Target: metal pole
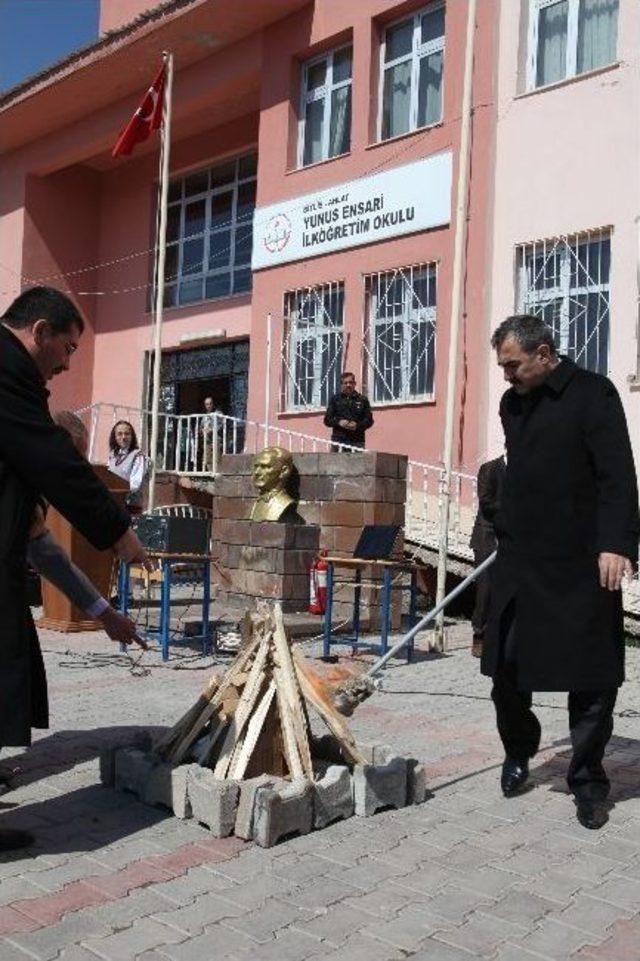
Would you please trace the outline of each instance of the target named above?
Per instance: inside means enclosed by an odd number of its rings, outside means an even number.
[[[265,393],[265,416],[264,441],[265,447],[269,445],[270,419],[271,362],[272,358],[272,316],[270,311],[267,316],[266,362]]]
[[[163,54],[167,69],[165,89],[161,144],[160,209],[159,227],[157,241],[158,246],[155,295],[154,302],[154,355],[150,450],[151,468],[148,499],[148,510],[152,510],[155,502],[155,489],[157,470],[157,457],[161,366],[162,326],[165,270],[167,211],[171,122],[172,90],[173,76],[173,56],[170,52]]]
[[[465,252],[467,231],[467,201],[470,161],[474,44],[476,13],[476,0],[468,0],[468,8],[461,120],[461,129],[457,191],[449,344],[444,438],[442,495],[440,509],[440,522],[436,601],[438,607],[444,598],[445,592],[448,546],[448,533],[451,475],[457,389],[457,370],[459,346],[459,332],[463,298]],[[436,629],[436,648],[445,650],[444,617],[440,613]]]

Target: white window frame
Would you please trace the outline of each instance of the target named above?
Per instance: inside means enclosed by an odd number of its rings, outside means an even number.
[[[238,229],[251,225],[251,218],[238,223],[237,216],[239,188],[247,184],[257,183],[257,172],[249,176],[240,176],[240,162],[257,153],[251,152],[220,161],[200,170],[194,170],[173,179],[173,184],[181,183],[181,197],[168,203],[169,208],[180,207],[180,220],[178,238],[167,243],[167,250],[172,247],[178,247],[177,275],[165,279],[165,297],[168,288],[175,288],[174,302],[167,305],[167,309],[188,307],[195,304],[251,294],[252,280],[248,289],[236,292],[234,288],[235,270],[248,269],[251,273],[251,252],[246,263],[236,263],[236,234]],[[229,265],[208,269],[212,234],[220,233],[229,229]],[[191,274],[183,274],[184,246],[188,240],[203,237],[203,270]],[[231,218],[228,222],[211,230],[211,198],[232,192]],[[203,231],[186,237],[185,232],[186,205],[204,200],[205,212]],[[214,296],[206,296],[206,283],[209,278],[222,275],[230,273],[230,292]],[[236,164],[234,178],[222,186],[211,188],[211,172],[230,163]],[[206,174],[208,179],[208,190],[184,196],[184,181],[198,173]],[[179,296],[181,283],[200,280],[202,297],[180,303]]]
[[[351,107],[353,107],[353,44],[349,42],[333,49],[308,61],[303,64],[300,101],[300,110],[298,128],[298,149],[297,164],[299,169],[321,162],[343,156],[350,152],[351,140],[351,129],[349,133],[349,150],[333,156],[329,155],[330,140],[332,95],[334,91],[346,87],[351,87]],[[306,108],[308,103],[324,98],[323,128],[322,135],[322,154],[321,159],[304,164],[304,156],[306,125]],[[334,83],[333,78],[334,56],[351,48],[351,76],[345,80]],[[326,60],[325,83],[320,87],[312,91],[308,91],[308,81],[309,69]]]
[[[396,136],[405,136],[418,130],[436,126],[442,122],[444,112],[445,62],[445,48],[446,26],[445,22],[445,34],[438,38],[425,44],[421,44],[421,34],[420,20],[423,15],[441,8],[446,8],[446,0],[435,0],[414,13],[399,18],[385,25],[383,38],[380,47],[377,134],[378,142],[384,142]],[[409,130],[404,133],[383,139],[382,132],[384,101],[384,83],[386,71],[410,59],[412,63],[411,76],[411,90]],[[419,81],[420,60],[424,57],[440,51],[443,53],[443,72],[441,94],[441,114],[438,120],[424,126],[418,127]],[[385,61],[387,31],[413,18],[412,52],[387,63]]]
[[[563,77],[558,80],[548,84],[537,84],[537,67],[538,39],[540,12],[545,8],[552,6],[563,0],[530,0],[529,11],[527,72],[527,91],[548,87],[583,74],[577,72],[577,60],[580,0],[565,0],[568,4],[565,72]]]
[[[607,303],[602,305],[602,315],[596,322],[595,330],[585,339],[584,350],[602,323],[606,325],[606,338],[604,346],[607,363],[602,370],[599,364],[595,367],[596,372],[607,374],[610,362],[611,332],[611,305],[610,301],[612,264],[611,259],[613,231],[608,227],[519,245],[516,250],[516,310],[520,313],[536,313],[548,304],[560,301],[558,343],[559,353],[571,355],[570,343],[571,323],[580,323],[577,318],[571,318],[570,309],[572,300],[588,295],[596,295]],[[572,258],[576,259],[577,248],[604,242],[609,241],[609,273],[606,281],[600,277],[592,277],[583,269],[578,283],[572,283]],[[529,287],[527,257],[532,256],[535,262],[536,254],[546,261],[553,256],[559,263],[555,286]],[[581,355],[571,357],[575,362],[583,366]],[[600,357],[599,342],[596,340],[598,361]]]
[[[377,407],[392,406],[430,402],[435,399],[435,383],[437,336],[437,313],[439,282],[439,262],[432,261],[379,271],[364,276],[364,292],[365,296],[363,342],[365,362],[367,391],[371,404]],[[389,278],[390,283],[395,282],[399,276],[404,284],[403,323],[403,337],[400,345],[402,385],[398,396],[387,399],[376,397],[376,349],[378,329],[394,322],[386,318],[377,317],[374,307],[375,296],[372,292],[373,283],[377,277],[378,286],[383,278]],[[410,367],[412,350],[411,339],[412,333],[410,324],[412,311],[408,298],[413,289],[414,274],[424,270],[435,283],[435,303],[424,305],[419,309],[424,315],[421,320],[432,333],[428,333],[425,350],[429,351],[432,371],[431,390],[420,394],[412,394],[410,388],[411,377],[415,367]],[[384,374],[378,370],[384,384]]]
[[[345,348],[345,281],[333,281],[286,291],[284,295],[284,330],[281,405],[284,412],[293,413],[325,409],[332,392],[329,388],[325,391],[326,397],[322,397],[324,382],[333,373],[337,389]],[[340,318],[327,317],[331,323],[297,328],[298,310],[290,306],[298,298],[317,297],[320,302],[317,309],[325,310],[323,300],[325,294],[338,298],[341,308]],[[313,383],[311,403],[300,402],[302,392],[296,376],[296,355],[298,344],[313,339],[316,345],[313,354]],[[337,342],[336,352],[323,379],[322,372],[322,359],[326,341],[332,334]]]

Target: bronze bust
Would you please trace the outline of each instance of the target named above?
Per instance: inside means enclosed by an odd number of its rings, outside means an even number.
[[[288,489],[294,469],[292,454],[284,448],[274,446],[263,449],[255,458],[253,468],[253,480],[258,496],[252,509],[250,520],[258,522],[284,522],[297,519],[297,504]]]

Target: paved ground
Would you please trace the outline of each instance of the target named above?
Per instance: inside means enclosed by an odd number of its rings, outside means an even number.
[[[39,842],[28,857],[0,858],[0,960],[141,961],[304,961],[308,958],[326,961],[468,961],[473,958],[519,961],[547,958],[580,961],[636,961],[640,956],[640,743],[638,739],[640,651],[629,652],[629,680],[620,697],[608,764],[615,786],[610,824],[598,833],[580,828],[562,778],[566,765],[566,716],[560,696],[539,696],[545,746],[535,763],[533,789],[521,798],[505,801],[497,790],[501,753],[494,729],[488,683],[466,649],[389,670],[386,688],[359,709],[353,725],[361,740],[383,742],[426,761],[431,798],[420,807],[345,822],[266,851],[234,840],[213,840],[205,829],[175,820],[98,784],[99,745],[176,719],[195,697],[208,675],[200,660],[176,660],[179,670],[162,667],[156,654],[144,656],[151,673],[136,677],[114,659],[66,656],[66,649],[109,653],[114,649],[101,634],[68,637],[42,632],[52,700],[52,726],[28,753],[3,751],[3,759],[21,767],[16,789],[0,798],[3,823],[33,829]]]

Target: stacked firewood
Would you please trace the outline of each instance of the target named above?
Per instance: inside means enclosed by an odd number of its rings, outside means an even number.
[[[338,742],[345,760],[350,763],[364,763],[364,759],[343,716],[333,706],[331,687],[302,658],[293,652],[286,634],[280,607],[263,604],[254,612],[246,615],[241,625],[242,642],[238,654],[224,675],[213,677],[197,701],[155,747],[156,753],[174,765],[194,761],[213,770],[216,777],[238,780],[264,773],[310,779],[314,778],[308,710],[311,706],[324,721]]]

